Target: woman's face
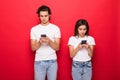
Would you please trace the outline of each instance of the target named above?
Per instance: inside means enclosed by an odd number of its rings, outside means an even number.
[[[87,30],[87,29],[85,25],[82,25],[78,27],[78,36],[80,37],[84,37]]]

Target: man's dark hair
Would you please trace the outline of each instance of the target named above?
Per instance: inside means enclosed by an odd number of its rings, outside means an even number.
[[[39,7],[36,13],[37,13],[39,17],[40,10],[41,11],[48,11],[48,15],[49,13],[51,16],[51,11],[49,7],[44,5],[43,5]]]
[[[85,34],[85,35],[89,35],[89,25],[87,21],[88,20],[83,19],[79,19],[76,23],[74,31],[74,36],[77,36],[78,34],[78,30],[79,26],[84,25],[85,25],[87,30]]]

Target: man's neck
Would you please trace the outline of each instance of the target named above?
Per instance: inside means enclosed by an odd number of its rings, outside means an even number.
[[[41,23],[42,26],[46,26],[50,24],[50,22],[46,22],[48,23]]]

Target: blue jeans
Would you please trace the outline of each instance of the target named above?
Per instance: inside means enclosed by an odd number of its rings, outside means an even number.
[[[81,62],[77,61],[73,61],[72,66],[72,76],[73,80],[91,80],[92,74],[92,66],[91,61]]]
[[[36,80],[45,80],[45,79],[47,75],[47,80],[56,80],[57,74],[57,70],[58,66],[57,65],[57,61],[55,60],[47,60],[43,61],[35,61],[34,65],[35,79]]]

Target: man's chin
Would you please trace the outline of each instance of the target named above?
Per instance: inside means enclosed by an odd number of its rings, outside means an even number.
[[[43,26],[44,25],[48,24],[48,22],[42,22]]]

